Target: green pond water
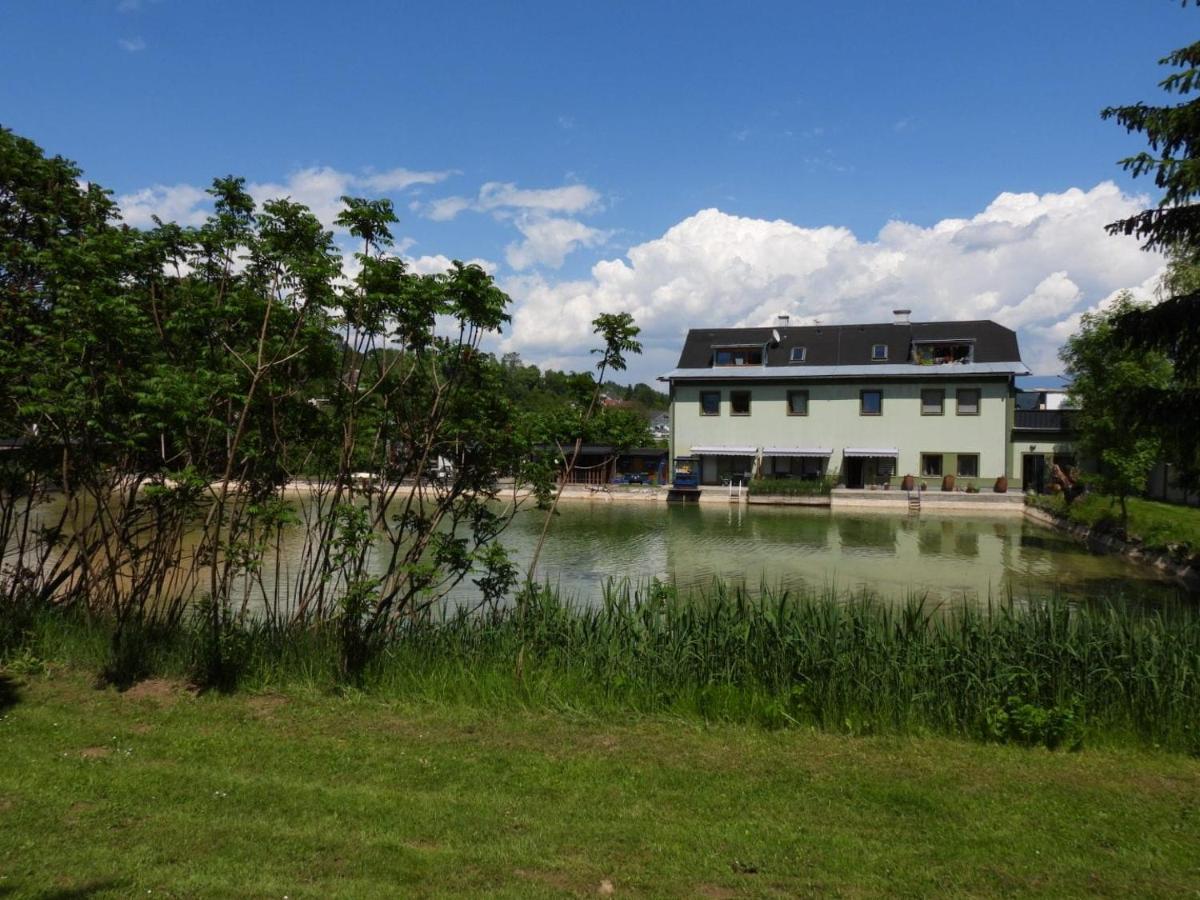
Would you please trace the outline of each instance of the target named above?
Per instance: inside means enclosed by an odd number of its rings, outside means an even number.
[[[550,530],[535,577],[558,586],[566,598],[580,602],[598,602],[606,580],[671,581],[684,590],[709,587],[716,578],[757,591],[761,586],[844,595],[867,592],[893,601],[917,594],[939,602],[987,603],[989,599],[1043,597],[1055,593],[1082,600],[1119,596],[1153,605],[1183,595],[1181,585],[1156,570],[1115,555],[1094,552],[1075,539],[1015,515],[905,513],[730,505],[563,502]],[[306,534],[299,528],[284,531],[278,567],[268,558],[260,586],[247,588],[251,608],[273,595],[277,575],[287,583],[299,569]],[[532,509],[520,512],[501,538],[521,573],[526,572],[545,514]],[[449,605],[470,604],[479,594],[468,578],[449,594]],[[291,596],[287,584],[280,584],[279,597]]]
[[[985,602],[990,598],[1042,596],[1055,590],[1079,598],[1115,595],[1152,599],[1176,596],[1179,586],[1155,570],[1118,556],[1095,553],[1071,537],[1013,515],[922,515],[910,518],[902,514],[754,506],[562,504],[539,563],[539,578],[559,584],[565,594],[583,599],[598,596],[605,579],[670,580],[683,587],[708,585],[717,577],[756,589],[761,586],[874,593],[900,599],[915,591],[937,600]],[[538,512],[522,512],[501,540],[526,567],[543,520]]]

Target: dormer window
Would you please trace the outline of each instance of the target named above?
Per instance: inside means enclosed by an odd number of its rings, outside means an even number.
[[[714,347],[713,366],[761,366],[763,362],[763,346],[755,345],[753,346],[738,346]]]
[[[792,347],[790,354],[790,362],[795,363],[803,363],[806,359],[806,347],[801,346],[797,347]]]
[[[886,344],[875,344],[872,346],[871,357],[872,361],[886,361],[888,358],[888,348]]]
[[[951,341],[932,341],[914,342],[912,346],[912,362],[921,365],[938,365],[965,364],[973,362],[974,342],[969,340],[953,340]]]

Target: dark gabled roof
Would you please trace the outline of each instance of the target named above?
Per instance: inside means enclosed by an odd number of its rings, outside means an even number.
[[[773,331],[778,330],[781,340],[777,345],[767,347],[766,367],[790,366],[792,347],[806,347],[804,366],[833,366],[866,365],[874,362],[871,355],[873,344],[887,344],[888,350],[887,363],[908,363],[911,342],[965,340],[974,341],[974,363],[1020,362],[1020,355],[1015,332],[989,320],[895,324],[830,325],[711,329],[689,329],[677,369],[708,368],[712,365],[712,346],[724,344],[771,344]]]

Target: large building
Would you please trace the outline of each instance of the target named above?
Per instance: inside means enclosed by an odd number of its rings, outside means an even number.
[[[811,478],[828,475],[845,487],[896,486],[906,473],[940,486],[944,475],[955,475],[959,485],[989,489],[1002,474],[1019,490],[1023,471],[1018,435],[1033,452],[1049,456],[1056,451],[1044,441],[1015,431],[1016,376],[1028,375],[1013,331],[992,321],[910,322],[907,310],[897,310],[893,322],[880,324],[791,326],[783,316],[775,327],[689,330],[677,367],[662,377],[671,387],[671,458],[695,457],[701,485],[746,480],[754,475]]]

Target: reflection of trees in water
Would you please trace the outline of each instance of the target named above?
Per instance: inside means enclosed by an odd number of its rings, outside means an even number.
[[[891,517],[839,517],[835,516],[833,520],[836,525],[841,545],[844,549],[852,549],[860,553],[886,555],[895,553],[899,519]]]
[[[830,542],[830,514],[826,512],[811,512],[807,510],[775,510],[767,511],[756,509],[749,514],[752,538],[788,550],[819,551],[828,549]]]
[[[975,558],[979,556],[979,532],[973,528],[961,528],[955,531],[954,540],[954,548],[957,555],[962,557]]]

